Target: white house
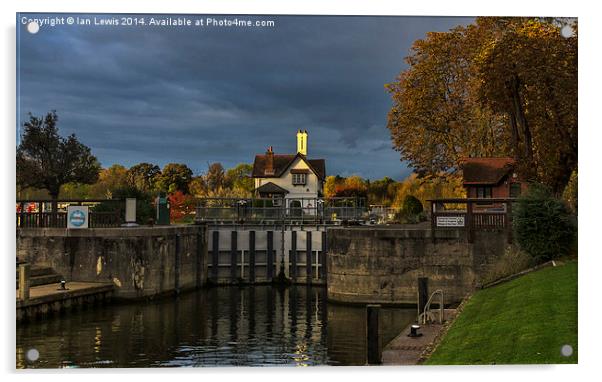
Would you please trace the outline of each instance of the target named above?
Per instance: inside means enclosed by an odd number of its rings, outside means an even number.
[[[315,207],[316,199],[323,196],[323,186],[326,178],[325,159],[307,159],[307,144],[308,136],[307,131],[298,130],[297,135],[297,154],[275,154],[271,145],[265,154],[256,155],[254,160],[252,176],[254,180],[255,191],[256,197],[273,198],[276,205],[285,200],[287,206],[304,207],[310,208]]]

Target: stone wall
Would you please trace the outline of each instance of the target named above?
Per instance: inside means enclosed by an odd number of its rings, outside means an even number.
[[[99,228],[76,230],[52,228],[17,229],[17,257],[33,264],[50,266],[67,281],[106,282],[113,282],[115,286],[114,298],[143,298],[201,287],[207,282],[207,230],[205,225],[116,228]]]
[[[468,293],[474,290],[479,283],[480,279],[503,254],[507,245],[505,231],[495,232],[474,232],[474,241],[469,243],[463,230],[438,230],[434,241],[430,229],[392,229],[375,227],[373,228],[329,228],[327,232],[328,244],[327,264],[328,274],[328,298],[334,301],[356,303],[416,304],[418,291],[417,282],[418,277],[428,277],[429,294],[438,289],[443,289],[446,303],[458,302]]]

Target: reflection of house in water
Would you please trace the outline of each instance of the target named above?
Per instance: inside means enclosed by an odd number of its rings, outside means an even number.
[[[275,154],[271,145],[265,154],[256,155],[253,166],[252,176],[254,180],[255,196],[262,198],[272,198],[274,205],[280,205],[284,200],[286,208],[296,208],[300,207],[307,208],[308,213],[316,208],[316,200],[323,196],[323,186],[326,176],[325,159],[309,159],[307,155],[307,132],[299,130],[297,134],[297,154]]]

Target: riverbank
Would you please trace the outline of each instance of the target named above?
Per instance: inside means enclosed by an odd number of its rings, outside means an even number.
[[[543,269],[502,284],[476,292],[468,302],[460,315],[455,321],[435,351],[424,364],[431,365],[470,364],[542,364],[577,363],[577,280],[578,266],[575,260],[562,265]],[[570,356],[563,356],[560,349],[565,345],[570,345],[573,351]]]

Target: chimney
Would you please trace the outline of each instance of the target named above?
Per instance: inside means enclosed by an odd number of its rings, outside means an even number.
[[[306,130],[302,131],[298,129],[297,136],[297,153],[299,153],[305,156],[307,156],[307,142],[308,134]]]
[[[274,165],[273,150],[272,146],[269,146],[266,152],[266,163],[264,173],[266,175],[274,175],[275,170],[274,169]]]

